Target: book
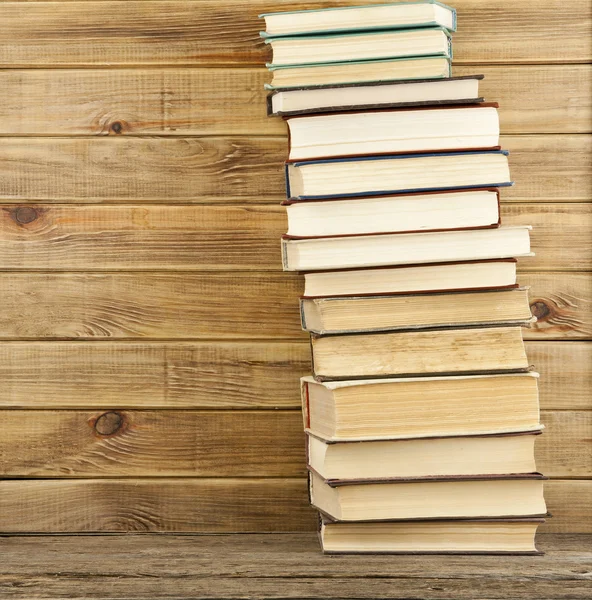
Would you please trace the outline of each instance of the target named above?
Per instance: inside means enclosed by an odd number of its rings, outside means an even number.
[[[466,189],[447,192],[432,192],[388,195],[346,199],[297,201],[286,200],[282,203],[286,208],[288,223],[287,236],[292,238],[338,236],[382,233],[409,232],[489,227],[500,226],[499,190],[495,189]]]
[[[380,31],[374,32],[354,32],[308,36],[294,36],[265,39],[266,43],[272,48],[273,60],[266,66],[275,67],[294,65],[308,65],[368,60],[426,56],[444,56],[452,59],[452,48],[450,36],[447,30],[441,27],[416,29]]]
[[[529,225],[489,229],[452,230],[415,233],[373,234],[354,236],[345,236],[292,239],[284,237],[282,241],[282,254],[284,271],[307,271],[354,268],[389,265],[465,261],[526,256],[530,255]]]
[[[426,294],[348,297],[301,299],[300,303],[301,323],[304,330],[318,334],[328,334],[399,330],[409,330],[442,327],[457,327],[469,325],[519,324],[524,326],[537,319],[531,315],[527,287],[518,289]]]
[[[383,479],[419,477],[519,474],[536,472],[534,452],[535,439],[540,431],[514,434],[452,437],[394,440],[328,442],[308,434],[307,439],[308,468],[327,481],[351,480],[372,482]]]
[[[543,476],[539,474],[468,476],[453,478],[424,478],[394,479],[373,483],[359,483],[347,481],[327,482],[315,473],[309,473],[309,488],[311,504],[321,512],[336,521],[371,521],[425,519],[445,519],[524,517],[544,517],[547,513],[543,492]]]
[[[459,374],[518,371],[529,369],[520,326],[503,326],[454,329],[433,329],[399,332],[363,333],[320,336],[312,333],[311,338],[314,377],[318,380],[388,377],[400,375]]]
[[[290,135],[290,160],[305,160],[317,157],[327,158],[360,155],[369,155],[448,150],[459,150],[469,148],[499,148],[499,120],[496,103],[475,104],[392,109],[286,117]]]
[[[282,67],[269,67],[272,77],[272,81],[264,86],[267,90],[298,88],[317,85],[369,83],[396,80],[405,80],[412,79],[421,80],[451,77],[451,66],[449,57],[431,57],[398,58],[369,61],[352,61],[345,63],[320,63],[313,65],[293,65]]]
[[[456,27],[456,10],[435,0],[422,0],[415,2],[402,2],[387,4],[329,8],[324,9],[264,13],[258,16],[265,19],[266,31],[261,33],[262,37],[293,35],[304,35],[342,31],[353,31],[424,27],[439,25],[453,32]]]
[[[295,199],[314,199],[379,195],[394,193],[447,190],[458,188],[480,188],[508,186],[512,185],[508,164],[508,151],[483,151],[471,150],[451,152],[400,154],[335,158],[298,161],[287,161],[285,168],[287,197]]]
[[[417,438],[443,436],[486,435],[540,430],[538,374],[533,372],[507,374],[393,378],[318,382],[311,377],[301,378],[301,391],[304,426],[306,431],[327,441],[356,441]]]
[[[326,519],[321,519],[319,536],[323,552],[327,554],[353,553],[392,554],[516,554],[534,555],[542,553],[536,550],[535,537],[538,526],[546,521],[542,518],[507,519],[446,520],[361,523],[336,522]]]
[[[379,295],[408,293],[424,293],[437,291],[458,290],[502,289],[516,287],[516,258],[465,262],[439,263],[372,268],[367,268],[304,272],[304,298]]]
[[[476,75],[437,79],[386,81],[362,84],[321,85],[290,89],[278,89],[267,96],[268,115],[287,116],[301,114],[320,113],[392,107],[469,103],[483,102],[483,98],[479,96],[479,81],[485,77],[480,74]]]

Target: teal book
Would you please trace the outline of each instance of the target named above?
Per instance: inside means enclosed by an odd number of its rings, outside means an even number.
[[[404,2],[310,10],[267,13],[258,15],[265,20],[266,31],[261,33],[262,37],[298,36],[351,31],[371,31],[393,29],[410,29],[434,26],[441,26],[450,31],[456,31],[456,10],[435,0],[422,0],[414,2]]]
[[[423,57],[402,58],[334,63],[321,63],[310,65],[271,66],[272,81],[264,87],[269,90],[282,89],[289,89],[323,85],[339,85],[404,80],[417,80],[451,78],[451,59],[446,56],[421,56]]]
[[[452,47],[450,33],[444,27],[431,27],[422,29],[343,33],[312,36],[294,36],[266,39],[266,43],[271,46],[274,60],[266,65],[269,67],[279,68],[295,65],[308,65],[384,59],[430,56],[442,56],[452,59]]]

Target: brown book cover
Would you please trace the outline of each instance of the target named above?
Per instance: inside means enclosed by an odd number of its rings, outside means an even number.
[[[272,97],[280,92],[301,91],[319,89],[395,85],[401,85],[425,83],[435,83],[442,80],[434,79],[411,79],[407,80],[382,81],[374,82],[363,82],[344,84],[330,84],[292,88],[279,88],[267,95],[267,116],[285,116],[324,113],[337,112],[337,111],[348,112],[348,106],[331,107],[308,109],[301,111],[283,112],[273,113],[272,104]],[[472,98],[450,101],[425,101],[409,103],[376,104],[351,106],[352,110],[380,108],[395,108],[409,106],[437,106],[441,104],[469,104],[482,102],[484,98]],[[485,79],[483,74],[445,78],[441,81],[476,79],[479,80]]]

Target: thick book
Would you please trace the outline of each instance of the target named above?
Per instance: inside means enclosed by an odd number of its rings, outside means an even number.
[[[326,518],[321,518],[319,536],[322,550],[326,554],[446,554],[497,555],[537,555],[542,553],[535,548],[535,537],[537,528],[545,522],[544,518],[438,520],[424,521],[359,523],[353,522],[335,522]]]
[[[378,379],[355,379],[319,382],[311,377],[301,378],[301,392],[304,426],[306,431],[327,441],[358,441],[402,439],[444,436],[487,435],[539,430],[541,428],[539,410],[538,373],[530,372],[486,375],[388,378]]]
[[[374,155],[447,150],[459,150],[469,148],[499,148],[499,137],[500,131],[497,102],[479,104],[405,108],[287,117],[290,137],[289,160],[306,160],[318,157],[331,158],[352,155]]]
[[[317,380],[330,380],[440,374],[456,374],[518,372],[527,370],[529,366],[522,338],[522,332],[520,326],[503,326],[499,327],[470,327],[459,329],[433,329],[399,332],[362,333],[324,336],[311,335],[313,374]]]
[[[536,437],[542,432],[538,431],[511,434],[487,435],[469,435],[461,437],[449,437],[414,439],[398,439],[375,441],[353,441],[329,442],[309,434],[307,438],[307,456],[309,469],[328,481],[351,480],[372,482],[388,478],[490,475],[529,473],[536,472],[534,450]]]
[[[384,267],[304,272],[305,285],[303,298],[338,297],[424,293],[447,291],[463,291],[489,289],[506,289],[517,287],[516,278],[516,258],[492,260],[408,265]]]
[[[456,28],[456,10],[435,0],[421,0],[414,2],[402,2],[387,4],[354,6],[307,10],[264,13],[258,16],[265,20],[266,31],[261,33],[261,37],[296,35],[305,35],[334,32],[397,29],[405,29],[434,26],[442,26],[453,32]]]
[[[450,262],[530,256],[530,226],[516,226],[487,229],[451,230],[436,232],[378,234],[296,239],[282,238],[283,269],[287,271],[308,271],[441,262]]]
[[[418,80],[446,78],[451,76],[451,63],[450,58],[442,56],[434,57],[420,57],[387,59],[368,61],[350,61],[346,63],[320,63],[313,65],[293,65],[282,67],[269,67],[273,79],[270,84],[265,84],[265,88],[270,90],[298,88],[310,86],[352,84],[414,79]]]
[[[412,330],[430,328],[471,326],[502,324],[515,324],[526,325],[536,320],[531,313],[528,296],[528,287],[519,289],[424,294],[320,298],[300,300],[301,325],[304,330],[318,334],[331,334],[382,331]]]
[[[483,98],[479,96],[479,83],[485,76],[475,75],[437,79],[386,81],[362,84],[321,85],[274,91],[267,96],[268,115],[289,116],[303,114],[311,114],[412,106],[434,106],[452,104],[470,104],[483,102]]]
[[[494,188],[454,190],[447,192],[434,192],[399,194],[361,198],[298,201],[286,200],[282,203],[286,208],[288,223],[287,237],[293,238],[339,236],[385,233],[432,231],[497,227],[500,223],[499,191]]]
[[[285,167],[287,197],[300,200],[346,197],[356,197],[397,193],[427,191],[440,191],[461,188],[492,188],[512,185],[508,163],[508,152],[500,150],[475,149],[466,151],[396,154],[334,158],[299,161],[287,161]]]
[[[443,56],[452,59],[452,46],[449,32],[443,27],[432,27],[419,29],[345,33],[310,36],[294,36],[266,39],[266,43],[272,47],[273,61],[267,64],[268,68],[295,65],[307,65],[396,58],[406,58],[424,56]]]
[[[543,476],[537,473],[532,474],[420,478],[392,479],[372,483],[347,480],[328,482],[312,471],[309,475],[309,489],[311,504],[321,512],[336,521],[365,521],[443,519],[538,517],[546,516],[547,510],[543,494]]]

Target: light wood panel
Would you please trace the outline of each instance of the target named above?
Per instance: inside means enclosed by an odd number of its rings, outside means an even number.
[[[103,338],[203,339],[208,338],[246,339],[305,340],[307,335],[301,331],[297,299],[302,291],[302,280],[294,274],[274,273],[233,273],[142,274],[6,273],[0,274],[0,294],[4,303],[0,315],[0,339],[60,338],[94,339]],[[592,283],[588,273],[522,273],[518,281],[531,287],[531,300],[539,320],[532,328],[524,330],[525,339],[587,339],[592,337]]]
[[[138,139],[121,136],[112,138],[36,138],[32,139],[0,138],[0,202],[91,203],[196,203],[213,202],[226,204],[230,202],[277,203],[285,197],[283,162],[287,156],[286,138],[280,137],[227,137]],[[592,136],[570,135],[502,136],[502,144],[511,151],[511,174],[518,186],[502,190],[503,201],[589,201],[592,190]]]
[[[9,70],[0,71],[0,135],[161,135],[172,136],[195,135],[286,135],[287,128],[282,119],[267,117],[265,107],[266,91],[263,86],[270,78],[265,69],[155,69],[105,69]],[[485,78],[480,85],[480,94],[488,100],[499,102],[502,133],[578,133],[592,131],[592,108],[589,92],[592,82],[592,68],[588,65],[546,66],[481,66],[455,67],[455,75],[483,73]]]
[[[0,532],[41,532],[45,533],[68,532],[210,532],[315,531],[318,516],[308,503],[305,479],[258,478],[254,479],[210,479],[177,478],[164,480],[142,479],[72,480],[0,480]]]
[[[531,286],[529,297],[533,314],[537,317],[537,322],[524,332],[524,339],[590,339],[592,335],[592,278],[589,273],[570,274],[560,273],[551,273],[539,274],[523,273],[519,275],[519,282],[523,285]]]
[[[264,26],[256,16],[263,12],[349,5],[356,5],[357,0],[314,2],[292,2],[288,0],[255,0],[227,3],[205,0],[199,2],[175,1],[120,1],[55,2],[1,2],[0,21],[6,26],[0,47],[0,62],[5,66],[172,64],[262,64],[270,57],[257,32]],[[511,3],[500,0],[458,0],[455,4],[459,15],[458,33],[455,37],[455,61],[459,63],[583,62],[592,58],[590,45],[591,13],[589,3],[579,0],[566,4],[556,0],[542,0],[535,8],[524,0]]]
[[[544,342],[528,341],[526,345],[527,356],[530,362],[540,374],[539,387],[541,409],[575,409],[590,410],[592,406],[592,400],[590,392],[592,388],[592,344],[587,342]]]
[[[280,206],[253,205],[248,207],[194,206],[101,206],[8,205],[0,208],[0,269],[93,270],[279,270],[281,263],[279,238],[287,229],[285,210]],[[504,225],[533,225],[532,246],[536,251],[536,256],[522,259],[519,265],[526,270],[586,270],[592,268],[592,204],[557,204],[512,204],[503,206],[502,218]]]
[[[128,479],[86,480],[7,480],[0,482],[0,533],[111,532],[192,532],[315,531],[317,515],[308,504],[306,479],[200,479],[188,478],[155,480],[132,478]],[[545,483],[545,493],[549,509],[555,516],[541,529],[546,532],[592,532],[592,481],[551,480]]]
[[[302,476],[305,472],[304,436],[301,411],[129,411],[115,410],[109,411],[5,410],[0,413],[0,426],[3,433],[0,443],[0,476],[36,478],[41,477],[120,477],[126,476],[225,477]],[[542,411],[541,420],[546,427],[545,433],[536,441],[537,468],[550,477],[590,477],[592,473],[592,411]]]
[[[162,343],[26,342],[0,343],[0,407],[39,408],[47,407],[80,408],[295,408],[300,406],[299,377],[310,374],[310,354],[308,342],[297,343],[217,342]],[[585,394],[580,382],[566,388],[565,400]],[[561,364],[578,372],[582,365],[573,361],[571,352]],[[579,382],[577,377],[569,382]]]
[[[310,351],[307,341],[298,343],[178,342],[165,343],[109,342],[8,342],[0,343],[0,406],[14,408],[113,408],[225,408],[300,408],[299,376],[310,374]],[[541,374],[539,381],[541,408],[591,410],[590,390],[592,386],[592,344],[585,342],[530,342],[525,343],[529,360]]]

